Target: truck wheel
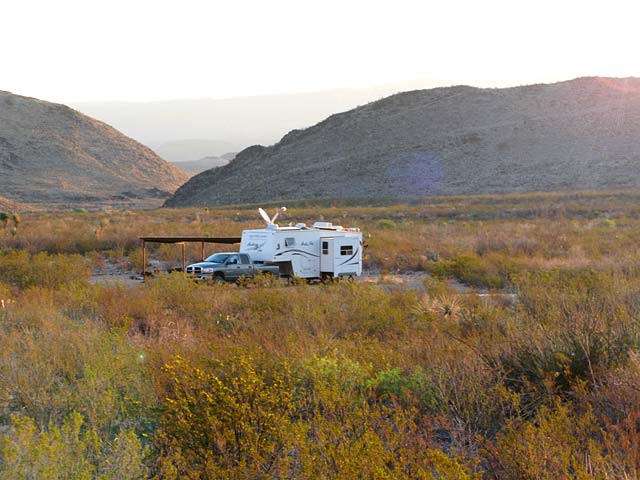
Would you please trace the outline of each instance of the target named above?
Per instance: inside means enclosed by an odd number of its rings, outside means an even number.
[[[220,274],[216,274],[213,278],[213,282],[217,284],[221,284],[224,283],[224,276]]]

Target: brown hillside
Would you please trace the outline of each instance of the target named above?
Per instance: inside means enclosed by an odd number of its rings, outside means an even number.
[[[188,178],[187,174],[160,158],[148,148],[130,139],[108,125],[81,114],[66,106],[20,96],[0,91],[0,194],[11,200],[44,205],[51,207],[90,206],[104,203],[139,204],[152,203],[169,195]]]
[[[0,196],[0,212],[7,212],[12,213],[30,211],[38,210],[38,208],[32,205],[21,203],[8,199],[4,197]]]
[[[496,193],[577,189],[640,187],[640,79],[581,78],[566,82],[501,89],[481,89],[463,86],[406,92],[333,116],[308,129],[292,131],[272,147],[255,146],[241,151],[229,165],[207,171],[192,178],[166,202],[167,206],[225,204],[321,197],[329,198],[418,197],[433,195]]]

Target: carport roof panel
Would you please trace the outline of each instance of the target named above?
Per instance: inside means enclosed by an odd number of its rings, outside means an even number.
[[[147,236],[145,237],[140,237],[140,239],[146,242],[165,243],[172,243],[195,242],[208,243],[231,244],[237,244],[241,242],[241,237],[163,237]]]

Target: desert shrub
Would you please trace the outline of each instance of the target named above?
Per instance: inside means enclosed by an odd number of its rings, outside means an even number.
[[[363,399],[371,385],[368,381],[372,370],[372,365],[363,365],[359,362],[346,358],[340,358],[325,356],[314,356],[303,363],[299,375],[305,383],[305,390],[313,393],[318,385],[328,387],[338,395],[346,394],[354,398]]]
[[[599,442],[603,451],[607,453],[615,473],[611,478],[637,478],[640,473],[640,392],[637,387],[640,377],[640,363],[637,352],[630,352],[629,361],[624,365],[602,372],[598,383],[592,391],[578,397],[579,404],[589,405],[603,431]]]
[[[636,404],[627,411],[625,417],[615,422],[605,418],[603,420],[604,433],[603,431],[602,446],[603,452],[606,452],[611,467],[612,477],[617,476],[620,478],[637,478],[640,473],[640,410]]]
[[[506,371],[509,387],[521,393],[525,410],[532,412],[542,404],[551,402],[558,395],[567,400],[586,388],[590,390],[602,384],[605,372],[627,364],[630,353],[640,346],[640,330],[635,319],[638,312],[637,297],[638,281],[610,271],[578,270],[529,273],[518,278],[519,302],[517,314],[511,318],[506,334],[507,341],[491,362]]]
[[[627,478],[622,471],[616,472],[609,457],[600,442],[604,433],[591,412],[580,413],[572,412],[570,406],[557,402],[550,408],[542,407],[534,420],[525,421],[519,420],[510,423],[503,433],[499,434],[494,445],[490,444],[488,450],[493,478],[513,478],[537,480],[544,479],[573,478],[583,479],[598,478]]]
[[[95,468],[88,459],[89,451],[96,448],[97,438],[81,434],[82,417],[76,414],[66,418],[61,428],[51,424],[49,430],[40,431],[34,421],[27,417],[16,416],[12,418],[10,433],[0,436],[0,453],[2,460],[0,471],[5,477],[20,478],[71,478],[88,479],[92,478]]]
[[[40,428],[46,428],[50,422],[60,426],[64,418],[76,411],[85,419],[86,427],[108,438],[124,426],[134,428],[141,433],[150,433],[155,421],[155,402],[150,382],[145,372],[144,362],[140,357],[140,351],[130,346],[119,331],[108,332],[98,324],[87,320],[70,320],[55,309],[56,296],[44,291],[30,291],[23,295],[2,319],[0,351],[0,423],[8,424],[11,413],[18,412],[33,419]]]
[[[105,266],[105,256],[99,251],[94,250],[87,252],[84,256],[88,264],[92,271],[103,269]]]
[[[455,356],[450,363],[435,368],[429,373],[430,381],[435,387],[440,403],[439,411],[446,415],[459,429],[458,433],[463,442],[479,434],[490,437],[502,428],[505,420],[513,416],[519,416],[521,411],[520,396],[505,386],[503,373],[497,369],[489,367],[477,356],[463,353]]]
[[[490,280],[489,284],[493,281],[502,287],[512,287],[514,278],[522,271],[522,266],[519,260],[515,258],[508,253],[499,253],[493,252],[485,255],[483,259],[486,262],[488,271],[499,279],[499,283],[497,280]],[[489,285],[486,285],[490,288],[494,288]]]
[[[6,228],[8,225],[8,223],[11,218],[11,214],[7,212],[0,212],[0,223],[2,223],[3,228]]]
[[[599,226],[603,227],[604,228],[614,229],[617,227],[617,223],[615,219],[607,218],[606,218],[601,221]]]
[[[347,358],[318,357],[305,363],[298,373],[301,383],[296,397],[299,411],[302,415],[304,436],[298,437],[296,446],[300,460],[300,472],[307,478],[353,478],[358,477],[407,478],[472,478],[473,464],[460,457],[449,456],[437,449],[431,423],[418,421],[417,411],[408,406],[389,401],[393,389],[401,390],[403,381],[392,371],[371,376],[371,366],[366,366]],[[426,385],[421,375],[415,375],[410,384],[419,391]]]
[[[428,268],[429,273],[439,278],[452,277],[456,278],[462,282],[472,286],[492,288],[502,288],[504,285],[504,279],[497,275],[490,272],[486,264],[481,261],[478,257],[467,255],[458,255],[431,264]]]
[[[377,229],[381,230],[388,229],[392,229],[396,227],[396,223],[392,220],[388,219],[382,219],[377,222],[376,227]]]
[[[379,398],[384,399],[399,400],[403,405],[407,406],[414,405],[422,410],[435,410],[440,401],[435,387],[431,384],[427,375],[420,368],[408,375],[403,375],[400,368],[392,368],[386,370],[378,371],[373,378],[368,381],[367,385],[374,389],[375,393]]]
[[[142,261],[143,257],[141,249],[134,249],[128,253],[128,267],[135,272],[142,272],[143,268]]]
[[[526,315],[523,319],[532,326],[537,325],[551,331],[557,332],[567,347],[569,357],[580,356],[577,352],[571,354],[571,350],[582,349],[582,355],[588,356],[593,368],[602,365],[615,364],[626,360],[628,351],[640,346],[640,331],[634,319],[640,311],[640,306],[637,302],[637,296],[640,291],[640,283],[635,279],[610,271],[596,271],[592,269],[580,269],[567,271],[535,272],[520,277],[518,281],[519,301],[522,310]]]
[[[476,246],[475,250],[478,256],[483,256],[491,252],[501,252],[507,250],[508,246],[506,239],[501,236],[489,235],[486,234],[479,237],[476,242]]]
[[[232,359],[225,363],[214,362],[202,368],[191,366],[184,358],[176,357],[172,363],[166,366],[167,373],[172,380],[162,421],[163,429],[159,438],[164,476],[175,474],[178,478],[252,478],[278,476],[288,471],[289,437],[295,434],[291,419],[293,411],[291,378],[285,366],[279,371],[264,372],[255,368],[250,358]]]
[[[525,255],[531,257],[540,251],[540,244],[536,239],[520,233],[492,232],[490,233],[479,234],[475,242],[475,253],[481,257],[493,253],[503,254],[511,256],[516,256]]]
[[[104,251],[104,254],[107,259],[118,267],[121,268],[128,268],[129,264],[126,253],[126,249],[122,246],[112,248]]]
[[[66,255],[60,254],[50,255],[46,253],[30,254],[25,251],[8,251],[0,255],[0,280],[23,288],[38,286],[50,288],[57,288],[72,282],[85,281],[89,278],[90,270],[88,263],[84,258],[78,255]]]
[[[212,295],[211,289],[207,291],[208,295],[202,295],[205,291],[204,286],[193,282],[190,278],[179,272],[176,273],[156,275],[144,284],[146,288],[156,302],[166,308],[179,311],[182,315],[200,318],[206,315],[210,310],[210,301],[206,298]]]
[[[636,351],[629,351],[629,361],[619,366],[602,371],[598,382],[592,391],[588,392],[586,397],[581,400],[593,406],[595,412],[601,420],[605,419],[609,424],[618,424],[635,415],[640,403],[640,391],[637,387],[640,382],[640,354]]]
[[[167,402],[162,431],[158,437],[161,451],[160,470],[165,477],[213,478],[353,478],[365,476],[388,478],[473,478],[474,464],[461,457],[448,455],[434,447],[428,426],[415,423],[413,410],[377,402],[367,384],[368,368],[347,359],[318,357],[291,369],[284,363],[277,362],[268,370],[257,367],[254,359],[243,356],[230,358],[225,362],[205,362],[196,367],[182,358],[176,358],[165,368],[169,381]]]
[[[109,479],[132,478],[147,478],[147,468],[144,461],[148,451],[142,444],[134,432],[130,430],[123,430],[110,442],[105,444],[90,430],[84,429],[82,416],[73,412],[58,426],[52,423],[45,429],[39,428],[33,420],[26,416],[13,415],[9,431],[0,435],[0,474],[4,478],[64,478],[83,479],[100,478]]]
[[[341,313],[348,332],[362,334],[379,338],[388,338],[406,332],[409,326],[408,319],[408,306],[414,303],[415,292],[398,290],[387,293],[373,285],[355,284],[347,284],[338,286],[337,296],[344,299],[346,309]]]
[[[530,257],[533,256],[540,251],[541,247],[539,242],[535,239],[525,236],[521,237],[517,237],[512,239],[509,244],[509,252],[513,255],[525,255]]]

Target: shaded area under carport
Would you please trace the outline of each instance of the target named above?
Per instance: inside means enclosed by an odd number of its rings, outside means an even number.
[[[147,236],[139,238],[142,240],[142,276],[146,278],[147,274],[146,266],[147,264],[147,243],[164,243],[181,245],[182,249],[182,271],[186,271],[186,254],[185,247],[186,243],[201,243],[201,257],[203,261],[205,258],[205,243],[230,244],[237,244],[241,242],[241,237],[164,237]]]

